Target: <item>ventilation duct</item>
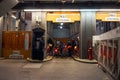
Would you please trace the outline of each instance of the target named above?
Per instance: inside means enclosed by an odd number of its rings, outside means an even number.
[[[11,10],[11,8],[13,8],[18,2],[18,0],[1,0],[3,1],[0,0],[0,16],[1,16]]]

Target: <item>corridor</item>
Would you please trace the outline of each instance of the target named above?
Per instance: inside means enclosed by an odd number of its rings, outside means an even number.
[[[111,77],[107,75],[109,74],[104,73],[100,68],[99,69],[97,64],[95,64],[81,63],[73,60],[72,58],[55,58],[52,60],[47,62],[39,63],[31,63],[24,60],[14,60],[10,59],[0,60],[0,80],[113,80],[109,78]]]

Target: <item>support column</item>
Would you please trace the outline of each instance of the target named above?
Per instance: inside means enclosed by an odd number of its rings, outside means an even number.
[[[0,57],[2,57],[2,35],[3,23],[3,17],[0,17]]]
[[[80,49],[81,54],[80,58],[86,59],[87,57],[88,59],[88,48],[91,47],[92,47],[92,35],[96,34],[95,33],[96,21],[96,14],[97,13],[88,11],[85,11],[81,12],[81,23],[80,34],[81,32],[80,37],[80,42],[81,48],[80,46],[81,51]]]
[[[46,16],[46,12],[41,12],[41,24],[43,29],[45,29],[44,40],[46,41],[44,41],[45,43],[44,50],[45,48],[44,53],[44,57],[48,56],[47,55],[46,53],[47,43],[47,27]]]
[[[120,58],[119,60],[120,56],[120,36],[118,39],[118,58],[117,56],[118,60],[118,69],[119,67],[118,71],[118,75],[117,79],[120,79]]]

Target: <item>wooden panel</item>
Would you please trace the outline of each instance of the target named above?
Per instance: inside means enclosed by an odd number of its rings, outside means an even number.
[[[3,31],[3,33],[2,38],[3,36],[2,41],[3,39],[2,48],[2,56],[6,58],[9,58],[9,55],[13,54],[14,49],[15,50],[19,50],[21,55],[23,55],[25,59],[29,57],[30,59],[31,51],[31,31]],[[29,41],[28,45],[28,49],[26,51],[25,48],[25,33],[27,33],[29,38],[28,41]]]
[[[10,32],[6,31],[2,33],[4,34],[3,37],[3,41],[2,39],[3,43],[3,47],[8,49],[11,48],[11,42],[10,44],[11,40],[11,36],[10,38],[11,35]]]
[[[20,32],[19,35],[21,35],[21,39],[19,40],[19,44],[22,44],[20,50],[20,54],[21,52],[22,56],[23,54],[25,59],[30,58],[31,52],[31,32],[30,31],[26,31],[24,32]],[[28,38],[29,42],[28,44],[28,48],[29,49],[25,50],[25,35],[28,34],[29,40]],[[23,34],[24,34],[24,35],[23,36]],[[19,36],[19,38],[20,38],[20,37]]]
[[[12,49],[10,49],[2,48],[2,54],[3,52],[2,56],[5,58],[9,58],[9,55],[12,54]]]
[[[21,50],[20,51],[20,52],[23,56],[24,54],[24,59],[31,58],[30,54],[31,56],[31,49],[30,49],[26,51],[23,49]]]
[[[24,49],[21,50],[21,54],[23,54],[25,59],[28,58],[32,57],[30,56],[31,54],[31,32],[30,31],[26,31],[25,30],[24,35],[27,34],[29,35],[29,40],[28,38],[29,41],[28,46],[28,50],[25,50],[25,35],[24,38]]]
[[[24,34],[26,33],[22,32],[19,32],[18,35],[19,35],[18,44],[18,46],[19,44],[18,49],[22,50],[20,49],[24,49]]]
[[[11,32],[11,34],[12,42],[11,40],[12,46],[13,51],[14,50],[18,50],[18,40],[19,36],[18,38],[18,32],[13,32],[15,31]]]
[[[3,32],[2,35],[2,48],[5,48],[5,32]]]

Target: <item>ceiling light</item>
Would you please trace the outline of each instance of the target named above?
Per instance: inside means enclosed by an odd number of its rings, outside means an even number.
[[[64,27],[60,26],[60,30],[61,29]]]
[[[65,3],[67,1],[65,0],[61,0],[62,3]]]
[[[63,24],[64,23],[60,23],[61,27]]]
[[[44,11],[97,11],[99,9],[24,9],[24,11],[31,11],[35,12]]]
[[[17,19],[17,17],[13,15],[11,15],[12,18]]]
[[[74,3],[74,0],[72,0],[72,3]]]
[[[120,11],[120,9],[24,9],[24,11],[26,11],[37,12],[42,11]]]

